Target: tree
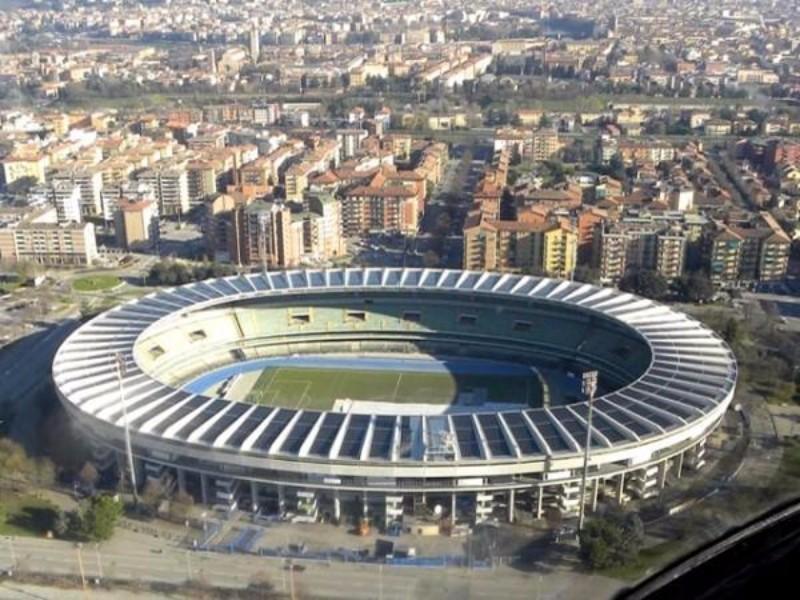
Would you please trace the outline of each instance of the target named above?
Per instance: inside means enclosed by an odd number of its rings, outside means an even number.
[[[573,276],[573,279],[578,282],[594,284],[598,283],[600,278],[598,270],[586,265],[578,265],[575,269]]]
[[[644,541],[644,527],[642,521],[636,513],[625,514],[614,512],[603,518],[596,518],[587,522],[579,537],[580,545],[580,554],[585,563],[593,569],[601,569],[628,564],[636,559]]]
[[[427,268],[433,268],[439,266],[440,262],[440,257],[434,250],[429,250],[424,253],[423,258],[423,265]]]
[[[194,504],[194,500],[192,496],[185,492],[178,492],[171,500],[169,506],[169,515],[172,520],[177,521],[185,521],[190,515]]]
[[[90,540],[95,541],[103,541],[111,538],[119,518],[122,514],[122,503],[116,498],[109,495],[101,495],[93,498],[82,514],[82,527],[84,535]]]
[[[437,216],[434,228],[434,233],[439,236],[444,237],[448,235],[450,231],[452,222],[450,215],[446,212],[442,212]]]
[[[776,384],[771,394],[771,399],[774,403],[781,404],[787,404],[793,401],[796,391],[796,384],[792,381],[783,381]]]
[[[78,474],[78,478],[80,482],[86,486],[90,486],[93,487],[97,481],[99,475],[97,470],[92,463],[86,462],[81,469]]]
[[[30,485],[50,485],[54,479],[54,470],[51,462],[47,459],[35,459],[28,457],[23,447],[9,439],[0,439],[0,484],[10,484],[15,487]]]
[[[59,510],[53,524],[53,533],[60,538],[64,538],[68,533],[70,529],[70,519],[68,513],[62,510]]]
[[[153,265],[148,273],[147,280],[150,285],[181,285],[194,281],[215,277],[229,276],[235,273],[235,268],[231,265],[224,264],[208,261],[191,267],[182,262],[166,260],[157,262]]]
[[[656,300],[662,299],[667,295],[669,288],[668,282],[662,275],[654,271],[646,270],[640,270],[627,273],[620,281],[619,288],[624,291],[631,292],[644,297]]]
[[[694,303],[710,301],[714,294],[714,288],[712,283],[708,276],[701,271],[695,271],[681,276],[676,285],[676,289],[683,300]]]
[[[164,487],[159,480],[149,479],[142,490],[141,497],[142,505],[148,509],[154,514],[156,512],[161,501],[165,496],[165,492]]]
[[[742,333],[738,322],[735,318],[731,317],[726,321],[722,333],[723,338],[730,346],[736,346],[741,341]]]
[[[9,194],[16,195],[25,195],[34,187],[39,183],[38,178],[31,176],[26,176],[14,180],[14,181],[6,185],[6,190]]]

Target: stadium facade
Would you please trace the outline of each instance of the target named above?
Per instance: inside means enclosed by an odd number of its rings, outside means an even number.
[[[609,288],[533,276],[450,270],[370,268],[273,272],[227,277],[159,291],[107,311],[78,328],[60,348],[53,363],[53,377],[63,406],[98,447],[110,449],[124,466],[126,411],[138,483],[152,480],[186,490],[204,503],[290,511],[301,515],[339,518],[354,511],[388,523],[423,502],[440,504],[452,519],[479,522],[495,512],[512,519],[522,510],[540,518],[550,506],[574,515],[579,501],[588,408],[585,399],[557,406],[459,405],[417,415],[398,403],[370,412],[313,410],[238,402],[187,392],[184,383],[217,367],[258,358],[313,353],[423,353],[544,364],[576,374],[590,370],[599,371],[599,387],[594,406],[586,500],[592,510],[602,495],[621,501],[655,495],[672,478],[704,465],[705,440],[721,420],[733,397],[737,373],[735,359],[727,345],[713,332],[690,317],[658,303]],[[117,374],[116,355],[125,361],[121,386]]]

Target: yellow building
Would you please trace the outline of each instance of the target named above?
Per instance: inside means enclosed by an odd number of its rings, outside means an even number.
[[[291,166],[287,171],[285,175],[285,198],[290,201],[301,202],[303,198],[303,193],[308,187],[308,180],[309,176],[314,170],[313,166],[310,162],[304,161]]]
[[[542,129],[534,132],[531,141],[531,158],[535,161],[544,161],[552,158],[564,147],[564,143],[560,138],[557,132],[551,129]]]
[[[543,272],[549,276],[567,279],[571,278],[576,266],[578,241],[576,231],[571,226],[561,223],[551,224],[541,235],[542,243],[541,263]]]
[[[569,225],[558,223],[530,223],[513,220],[495,220],[487,219],[479,213],[474,213],[468,217],[464,231],[464,244],[463,267],[470,270],[484,270],[540,274],[558,278],[570,279],[574,271],[577,258],[577,234]]]
[[[19,153],[12,153],[3,160],[4,179],[6,186],[20,179],[27,177],[32,177],[39,183],[45,182],[45,171],[49,164],[49,157],[45,155],[34,153],[21,152]]]

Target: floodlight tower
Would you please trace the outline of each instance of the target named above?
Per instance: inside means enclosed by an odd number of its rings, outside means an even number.
[[[124,422],[124,432],[126,452],[134,502],[138,505],[138,499],[136,475],[133,456],[130,432],[130,426],[124,390],[123,378],[126,373],[126,368],[124,359],[122,353],[118,352],[113,356],[116,363],[117,376],[121,408]]]
[[[591,438],[594,397],[597,389],[598,371],[588,371],[583,373],[581,381],[581,391],[583,395],[588,401],[588,412],[586,437],[584,451],[579,510],[578,531],[582,529],[584,523],[585,513],[585,501],[586,483],[588,471],[590,446],[591,446]]]

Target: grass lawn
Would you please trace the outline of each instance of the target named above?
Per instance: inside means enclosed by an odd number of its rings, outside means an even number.
[[[249,394],[248,400],[256,403],[295,408],[326,410],[331,408],[337,399],[407,403],[449,404],[457,398],[457,394],[481,388],[486,389],[489,401],[533,404],[541,399],[541,383],[535,375],[526,376],[466,375],[447,373],[386,370],[345,370],[328,368],[281,367],[264,369]]]
[[[42,536],[47,530],[52,529],[56,514],[56,508],[46,500],[29,495],[20,494],[12,492],[0,491],[0,535],[27,536]]]
[[[781,457],[781,462],[779,468],[779,478],[784,481],[787,477],[796,480],[800,480],[800,442],[794,440],[785,442]]]
[[[13,292],[21,287],[22,287],[22,282],[16,281],[11,281],[5,282],[0,283],[0,294],[7,294]]]
[[[73,281],[72,285],[73,289],[79,292],[91,292],[102,291],[114,288],[122,283],[119,277],[112,275],[95,275],[80,278]]]

